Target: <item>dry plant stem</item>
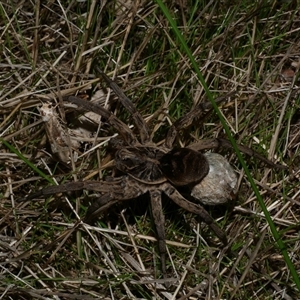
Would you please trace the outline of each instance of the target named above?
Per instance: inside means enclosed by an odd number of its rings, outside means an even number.
[[[139,239],[148,240],[146,241],[154,242],[158,240],[155,237],[151,236],[133,233],[119,230],[110,229],[92,226],[85,223],[83,223],[84,227],[89,230],[93,230],[93,231],[101,233],[101,234],[108,233],[115,234],[113,235],[127,236],[131,235],[131,237],[135,237]],[[189,245],[174,241],[169,240],[165,240],[168,245],[176,246],[182,248],[188,249],[192,246]],[[69,224],[69,227],[74,226],[71,224]]]
[[[128,234],[129,237],[132,244],[134,248],[135,255],[137,256],[139,265],[138,267],[140,270],[140,272],[144,272],[145,274],[146,270],[142,260],[137,246],[129,225],[127,221],[125,216],[124,215],[124,211],[122,211],[121,215],[124,223],[125,223]]]
[[[34,37],[32,51],[33,65],[36,66],[38,56],[39,44],[39,28],[40,10],[40,0],[37,0],[36,3],[36,15],[35,13],[36,19],[35,24]]]
[[[0,101],[3,108],[9,109],[10,108],[20,104],[21,103],[23,108],[33,107],[40,103],[41,98],[45,100],[53,99],[57,97],[56,91],[45,94],[41,94],[42,91],[31,92],[25,92],[14,96],[7,100],[6,99],[5,95],[2,97],[0,97]],[[61,95],[64,96],[74,94],[79,91],[83,91],[89,88],[93,84],[99,81],[99,79],[94,79],[75,87],[67,89],[61,90]],[[31,80],[36,73],[42,70],[38,70],[34,73],[33,73],[25,79],[20,86],[24,84],[25,85],[25,81]],[[33,100],[23,101],[30,97],[33,97]],[[55,88],[48,88],[47,91],[55,90]],[[7,97],[12,91],[6,94]]]
[[[244,116],[248,114],[245,114],[246,111],[249,107],[255,100],[258,94],[264,91],[265,87],[272,77],[276,76],[277,73],[279,68],[281,67],[288,58],[290,55],[291,49],[289,48],[287,52],[277,65],[272,70],[266,77],[266,78],[263,82],[255,92],[253,96],[250,97],[245,106],[242,111],[241,109],[238,118],[239,116],[240,121],[242,121],[244,120],[240,118],[242,117],[246,117]]]
[[[271,159],[274,155],[276,142],[277,142],[279,134],[282,124],[282,122],[286,112],[286,108],[290,100],[292,92],[293,92],[296,78],[299,78],[296,76],[294,76],[293,81],[291,85],[288,93],[286,97],[283,105],[275,132],[271,141],[269,154],[268,155],[269,159]],[[297,71],[299,71],[298,69]]]
[[[41,76],[40,80],[36,83],[34,87],[36,91],[36,88],[41,85],[41,83],[46,81],[47,76],[49,75],[51,70],[55,68],[63,58],[66,54],[66,51],[63,51],[53,64],[51,64],[49,69]]]
[[[187,274],[188,274],[187,267],[186,268],[183,275],[182,274],[181,279],[172,297],[172,300],[175,300],[178,295],[178,292],[179,294],[181,288],[185,281]],[[197,252],[197,249],[195,248],[188,262],[187,266],[190,266],[193,261],[195,256]]]
[[[3,126],[4,128],[4,126],[11,118],[16,112],[18,112],[21,106],[21,104],[20,104],[16,106],[15,109],[12,110],[8,116],[4,119],[0,125],[0,129],[1,131]]]
[[[78,71],[82,63],[83,55],[82,55],[85,50],[86,49],[89,37],[89,31],[91,24],[92,19],[94,15],[93,13],[94,13],[97,3],[97,0],[92,0],[90,7],[89,13],[88,14],[88,18],[85,29],[85,32],[83,36],[83,41],[80,48],[80,52],[78,54],[76,63],[75,68],[75,74]],[[76,75],[75,77],[74,75],[71,81],[73,83],[75,83],[76,79]]]
[[[140,46],[138,50],[135,52],[130,61],[130,64],[129,64],[127,73],[125,79],[125,84],[128,80],[128,77],[130,73],[135,61],[138,60],[139,56],[144,49],[147,45],[150,39],[156,30],[157,30],[158,26],[158,24],[151,29],[150,30],[147,35],[143,42]]]
[[[237,285],[234,290],[233,292],[232,290],[231,298],[229,299],[234,299],[234,297],[239,289],[244,279],[248,273],[250,269],[250,268],[257,256],[259,250],[263,242],[266,232],[266,230],[264,230],[261,234],[260,238],[253,253],[252,252],[252,256],[249,261],[247,266],[244,271]]]
[[[7,136],[3,137],[3,140],[8,141],[12,139],[13,137],[17,136],[21,133],[26,131],[27,130],[31,128],[33,128],[38,125],[44,122],[42,121],[44,120],[38,120],[38,121],[29,125],[24,127],[18,131],[15,132],[9,135],[5,135]]]
[[[135,18],[140,1],[138,0],[137,1],[131,2],[131,7],[130,16],[128,24],[126,28],[125,35],[122,44],[117,61],[116,65],[118,66],[120,64],[121,58],[123,54],[124,48],[125,50],[125,45],[127,41],[129,34],[133,24],[133,19]]]

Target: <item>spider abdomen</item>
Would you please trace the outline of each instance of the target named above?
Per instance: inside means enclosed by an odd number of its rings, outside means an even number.
[[[160,162],[160,167],[162,171],[168,180],[172,183],[177,186],[182,186],[193,185],[198,183],[208,174],[209,170],[209,164],[205,156],[201,153],[188,148],[181,148],[177,149],[174,149],[161,157]]]

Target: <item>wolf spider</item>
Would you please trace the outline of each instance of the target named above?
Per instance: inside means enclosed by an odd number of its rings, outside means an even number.
[[[221,144],[228,146],[228,142],[220,139],[209,140],[206,144],[201,143],[189,148],[172,148],[179,130],[192,124],[195,118],[203,117],[204,110],[208,108],[209,104],[200,104],[173,124],[168,131],[164,143],[159,146],[152,142],[147,124],[130,100],[117,85],[106,75],[98,69],[103,78],[118,97],[121,103],[132,116],[138,133],[139,139],[127,125],[117,118],[114,114],[102,107],[74,96],[69,96],[64,99],[87,111],[93,111],[105,119],[111,126],[115,128],[124,141],[114,143],[116,148],[114,159],[116,169],[122,172],[122,176],[107,179],[99,182],[95,181],[73,182],[58,186],[50,186],[28,196],[26,200],[57,193],[76,191],[84,189],[100,192],[101,196],[94,202],[88,210],[86,219],[96,215],[101,211],[108,208],[117,202],[132,199],[149,192],[153,217],[157,233],[158,246],[160,254],[162,275],[166,276],[166,252],[164,218],[162,207],[162,192],[179,206],[188,211],[199,215],[202,219],[225,245],[227,244],[227,237],[204,208],[200,205],[187,200],[176,188],[187,187],[191,189],[202,181],[209,172],[209,159],[203,154],[195,150],[217,147]],[[240,150],[251,155],[255,154],[248,148],[240,146]],[[230,186],[227,197],[236,192],[236,186]],[[257,154],[257,156],[272,167],[276,165]]]

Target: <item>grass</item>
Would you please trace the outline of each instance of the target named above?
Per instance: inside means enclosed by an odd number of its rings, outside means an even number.
[[[37,4],[25,3],[13,8],[10,3],[0,3],[1,25],[0,122],[1,152],[0,175],[3,180],[1,187],[1,272],[4,279],[0,285],[2,299],[43,299],[47,298],[78,299],[292,299],[299,298],[299,237],[298,233],[299,205],[299,108],[298,85],[299,51],[298,47],[300,18],[296,2],[276,2],[260,3],[245,1],[235,5],[224,2],[211,4],[164,1],[167,10],[163,12],[156,3],[141,0],[134,2],[111,1],[101,8],[96,1],[74,2],[60,1]],[[202,139],[226,135],[224,127],[228,126],[228,130],[237,142],[251,147],[270,159],[289,166],[289,171],[272,170],[256,159],[243,156],[244,163],[237,159],[237,152],[220,148],[221,153],[226,155],[239,174],[239,192],[237,201],[226,208],[208,208],[229,236],[231,252],[225,252],[220,242],[198,218],[173,206],[166,199],[165,208],[169,257],[168,270],[178,281],[165,291],[160,278],[159,258],[154,239],[155,234],[147,197],[116,205],[94,225],[78,225],[78,217],[83,217],[89,204],[96,195],[83,193],[50,197],[45,201],[19,203],[15,200],[49,184],[46,178],[62,183],[67,181],[93,179],[98,180],[110,174],[110,152],[105,142],[114,132],[102,121],[99,135],[83,134],[79,158],[73,157],[76,151],[66,152],[74,158],[68,164],[52,152],[38,108],[49,99],[58,106],[63,130],[76,127],[75,119],[65,106],[66,119],[58,100],[60,95],[80,94],[90,99],[101,86],[93,71],[96,63],[112,77],[118,75],[117,81],[136,105],[155,132],[155,142],[161,141],[169,125],[199,102],[222,95],[232,90],[236,91],[236,96],[230,98],[219,108],[226,124],[220,123],[220,115],[213,114],[201,128],[193,126],[190,132],[183,134],[179,142],[180,146]],[[112,104],[117,113],[127,124],[132,122],[130,116],[118,105]],[[261,196],[261,201],[245,175],[247,168]],[[264,206],[273,223],[266,222]],[[174,19],[180,34],[173,31],[175,24],[169,24]],[[97,124],[89,128],[92,133],[99,130]],[[197,67],[202,72],[207,88],[199,75]],[[39,169],[39,175],[27,162]],[[286,77],[287,70],[294,76]],[[79,133],[68,132],[72,137]],[[90,148],[102,144],[89,152]]]

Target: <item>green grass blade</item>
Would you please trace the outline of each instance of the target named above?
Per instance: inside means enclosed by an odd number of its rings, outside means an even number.
[[[6,141],[4,139],[0,138],[0,140],[2,143],[4,145],[12,152],[14,153],[22,160],[34,171],[39,175],[45,179],[52,184],[56,184],[55,183],[52,178],[48,176],[39,169],[33,164],[24,156],[16,149]]]

